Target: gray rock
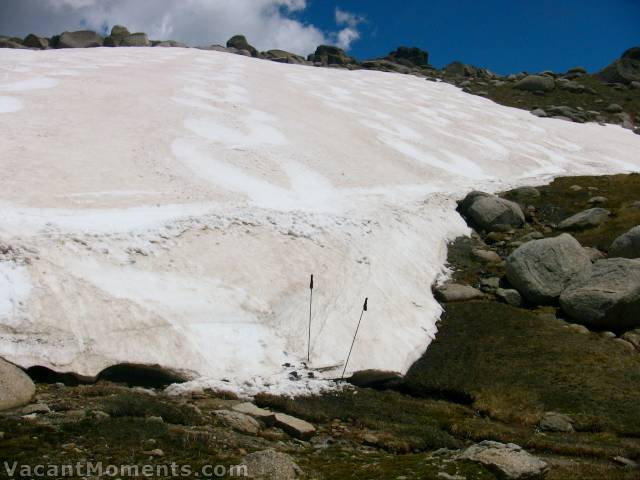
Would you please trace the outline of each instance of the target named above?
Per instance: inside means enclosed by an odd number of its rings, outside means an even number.
[[[549,468],[546,463],[540,459],[530,454],[514,443],[505,444],[493,441],[484,441],[471,446],[464,450],[457,458],[463,460],[479,463],[492,470],[498,474],[501,478],[512,479],[539,479],[543,478]]]
[[[547,92],[552,91],[555,87],[555,83],[554,79],[550,76],[542,75],[529,75],[514,84],[513,88],[515,89],[527,91],[540,91]]]
[[[311,424],[301,419],[281,413],[275,413],[275,425],[283,430],[293,437],[303,440],[307,440],[315,434],[315,427]]]
[[[35,404],[27,405],[21,409],[21,414],[26,415],[30,415],[35,413],[38,414],[43,414],[52,413],[48,405],[41,403],[37,403]]]
[[[235,411],[223,410],[217,410],[213,412],[219,420],[226,425],[240,432],[250,434],[257,434],[260,429],[259,423],[252,417],[246,414]]]
[[[636,258],[640,258],[640,225],[635,227],[634,227],[625,233],[616,238],[609,249],[609,257]]]
[[[625,457],[619,456],[617,456],[613,458],[615,462],[624,467],[631,469],[636,469],[640,467],[640,465],[636,462],[632,460]]]
[[[110,35],[113,37],[125,37],[130,35],[131,34],[129,30],[125,27],[120,25],[114,25],[111,30]]]
[[[270,449],[266,450],[255,452],[245,456],[240,465],[245,465],[247,469],[247,477],[252,479],[271,480],[293,480],[297,478],[302,471],[289,455]]]
[[[582,325],[570,323],[566,325],[565,324],[565,328],[572,332],[580,334],[588,334],[590,333],[589,329]]]
[[[397,372],[372,369],[368,369],[366,370],[360,370],[354,373],[347,380],[350,384],[363,388],[382,388],[392,382],[396,382],[402,378],[402,375]]]
[[[183,43],[172,40],[167,40],[169,41],[161,41],[153,44],[154,47],[177,48],[187,48],[187,45]]]
[[[606,82],[613,83],[629,84],[634,81],[640,81],[640,61],[630,58],[622,58],[615,61],[606,67],[596,75]]]
[[[557,237],[533,240],[517,248],[507,259],[507,266],[506,271],[507,279],[529,302],[539,305],[553,303],[576,275],[591,265],[591,260],[577,240],[570,235],[565,233]]]
[[[513,190],[510,193],[513,198],[520,203],[523,203],[534,198],[540,197],[540,191],[534,187],[524,186],[525,187],[520,187]]]
[[[130,35],[123,37],[121,41],[119,46],[124,47],[147,47],[151,46],[151,44],[146,33],[135,33]]]
[[[270,426],[275,423],[275,414],[268,410],[259,407],[249,402],[245,402],[233,406],[232,409],[237,412],[248,415],[262,421],[265,425]]]
[[[467,285],[463,285],[452,283],[451,283],[436,287],[435,292],[437,298],[441,301],[447,302],[464,301],[482,298],[484,297],[483,292]]]
[[[607,197],[601,196],[597,196],[590,198],[588,201],[589,204],[603,204],[607,202],[608,201]]]
[[[547,117],[547,113],[542,109],[541,108],[537,108],[533,110],[532,109],[531,113],[536,116],[542,118]]]
[[[513,306],[520,306],[522,303],[522,298],[520,294],[517,290],[513,289],[506,289],[498,288],[496,291],[496,296],[502,300],[506,303]]]
[[[561,230],[581,230],[597,226],[605,222],[610,217],[610,211],[602,208],[591,208],[578,213],[564,220],[557,225],[557,228]]]
[[[491,250],[477,249],[472,249],[472,253],[475,257],[484,262],[489,263],[498,263],[502,261],[502,259],[499,254]]]
[[[470,193],[460,202],[459,207],[460,212],[467,217],[477,226],[485,231],[495,230],[497,225],[504,225],[510,227],[521,227],[525,222],[525,216],[520,206],[516,203],[487,193],[474,191]]]
[[[569,190],[575,193],[575,192],[579,192],[583,190],[583,187],[582,187],[578,185],[571,185],[569,188]]]
[[[629,331],[624,333],[621,337],[624,340],[628,342],[633,345],[636,349],[636,350],[640,351],[640,329],[636,329],[636,330]]]
[[[20,406],[26,404],[31,400],[35,393],[35,386],[31,379],[20,369],[0,358],[0,411]]]
[[[316,48],[315,53],[308,56],[308,60],[314,63],[318,63],[324,66],[331,65],[349,65],[358,63],[356,59],[347,55],[344,50],[334,46],[328,45],[321,45]]]
[[[255,57],[259,57],[259,52],[251,45],[250,45],[245,36],[241,35],[235,35],[228,40],[226,44],[227,48],[234,48],[238,50],[244,50],[250,52],[251,56]]]
[[[65,32],[61,34],[58,43],[58,48],[88,48],[101,47],[103,44],[103,38],[95,32],[84,30],[86,31]]]
[[[281,63],[296,64],[308,64],[307,60],[303,57],[283,50],[270,50],[263,53],[263,57],[269,60]]]
[[[591,265],[591,260],[577,240],[567,233],[560,236],[527,242],[514,251],[507,259],[506,274],[508,281],[530,302],[534,304],[548,304],[553,303],[572,280]]]
[[[23,45],[29,48],[39,49],[43,50],[49,48],[49,42],[46,38],[40,37],[34,34],[29,34],[24,38]]]
[[[554,412],[545,412],[543,415],[539,423],[539,427],[542,431],[570,433],[574,431],[572,420],[569,416]]]
[[[390,72],[395,72],[405,74],[411,73],[411,68],[385,59],[377,59],[375,60],[367,60],[362,63],[362,67],[366,69]]]
[[[19,49],[26,49],[29,48],[16,41],[6,38],[0,38],[0,48]]]
[[[572,318],[592,328],[618,331],[640,326],[640,260],[620,258],[598,260],[588,269],[572,281],[562,293],[560,297],[560,304],[563,310]]]
[[[524,243],[529,242],[527,241],[542,239],[544,238],[544,234],[538,231],[534,231],[520,238],[520,241]]]
[[[618,104],[613,103],[613,104],[608,105],[605,109],[606,112],[611,113],[619,113],[623,112],[623,108]]]
[[[498,277],[491,277],[487,278],[482,278],[480,282],[480,286],[481,290],[488,292],[494,292],[499,288],[500,280]]]

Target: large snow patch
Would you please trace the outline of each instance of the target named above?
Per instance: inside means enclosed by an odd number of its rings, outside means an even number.
[[[309,274],[316,274],[310,366],[320,368],[340,365],[348,350],[364,297],[370,297],[368,310],[348,370],[375,368],[403,372],[423,353],[434,336],[441,309],[430,293],[430,285],[443,271],[447,241],[469,231],[455,211],[455,200],[473,188],[496,190],[561,174],[589,174],[635,170],[639,165],[640,137],[620,128],[543,119],[466,94],[453,87],[410,76],[364,71],[351,72],[280,64],[221,53],[184,49],[98,49],[35,52],[0,49],[0,118],[3,138],[0,144],[0,242],[22,253],[19,263],[6,257],[0,268],[0,355],[25,367],[38,365],[88,376],[116,363],[157,364],[236,389],[247,385],[267,389],[280,382],[289,389],[285,363],[299,365],[306,355]],[[341,372],[338,366],[321,374],[330,378]]]

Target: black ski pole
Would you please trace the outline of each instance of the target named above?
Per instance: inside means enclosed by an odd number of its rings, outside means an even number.
[[[341,380],[343,380],[352,351],[358,332],[361,321],[363,317],[364,312],[367,311],[367,306],[368,298],[365,298],[359,321],[357,325],[357,326],[347,358],[345,362],[344,368],[342,373]]]
[[[312,309],[313,287],[314,287],[313,278],[313,274],[311,274],[310,285],[310,292],[309,313],[308,336],[308,348],[307,363],[310,363],[310,343],[311,331]]]

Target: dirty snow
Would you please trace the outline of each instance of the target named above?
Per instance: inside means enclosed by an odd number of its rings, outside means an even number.
[[[124,362],[158,365],[187,373],[195,380],[175,390],[211,387],[253,394],[259,391],[298,393],[320,391],[330,385],[307,377],[338,377],[365,297],[370,301],[347,371],[374,368],[405,372],[434,339],[441,308],[431,295],[430,286],[445,270],[446,242],[469,231],[455,211],[455,200],[474,188],[494,191],[516,185],[535,184],[561,174],[595,174],[638,170],[640,137],[618,127],[540,119],[524,111],[502,107],[449,86],[410,76],[364,71],[352,72],[281,64],[221,53],[184,49],[103,49],[34,51],[0,50],[0,121],[4,138],[0,143],[0,243],[23,253],[19,259],[3,256],[0,263],[0,355],[22,366],[43,365],[56,370],[94,376],[110,365]],[[311,362],[305,370],[308,308],[308,275],[315,274]],[[305,380],[291,378],[291,371],[300,371]]]

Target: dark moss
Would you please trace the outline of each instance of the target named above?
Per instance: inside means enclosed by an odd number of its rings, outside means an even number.
[[[466,302],[447,305],[438,336],[422,358],[410,369],[402,385],[403,390],[417,396],[431,395],[435,392],[455,392],[472,397],[477,408],[498,419],[526,424],[534,423],[541,412],[552,410],[572,414],[584,430],[612,430],[629,435],[640,436],[640,391],[636,388],[640,380],[640,356],[608,339],[595,334],[579,334],[566,329],[560,321],[545,320],[529,311],[493,302]]]

